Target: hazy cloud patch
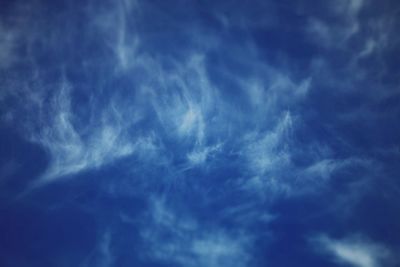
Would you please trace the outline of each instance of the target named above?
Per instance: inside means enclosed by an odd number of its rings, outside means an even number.
[[[312,240],[312,244],[322,253],[326,253],[331,256],[334,261],[344,266],[350,265],[356,267],[373,267],[394,266],[392,251],[386,247],[378,243],[376,243],[362,236],[354,236],[341,239],[334,239],[324,235],[320,235],[313,239]]]
[[[177,216],[176,212],[166,206],[163,200],[159,199],[153,199],[149,213],[151,224],[142,229],[141,235],[148,249],[146,255],[156,259],[164,263],[177,264],[180,266],[191,266],[195,267],[206,266],[214,267],[224,265],[239,267],[246,266],[250,263],[252,258],[249,250],[252,243],[252,237],[240,232],[231,233],[227,230],[206,224],[202,224],[198,221],[189,215]]]

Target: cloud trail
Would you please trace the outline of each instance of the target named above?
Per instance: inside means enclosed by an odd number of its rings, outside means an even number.
[[[251,257],[249,251],[252,241],[252,237],[245,233],[229,233],[224,230],[214,226],[204,225],[189,216],[179,216],[169,209],[162,200],[156,199],[152,201],[149,214],[153,225],[147,225],[141,232],[142,237],[148,248],[146,255],[157,259],[166,264],[177,264],[180,266],[208,266],[212,267],[216,266],[227,265],[238,267],[246,266],[250,263]]]
[[[367,193],[365,184],[378,184],[382,169],[394,176],[390,160],[398,159],[398,128],[396,124],[400,112],[396,101],[399,97],[398,76],[391,71],[398,45],[396,11],[390,11],[387,17],[373,10],[374,2],[361,0],[331,0],[316,12],[305,0],[289,5],[284,1],[258,1],[251,5],[236,1],[208,1],[184,6],[180,0],[167,5],[161,1],[89,1],[65,3],[41,0],[26,4],[21,0],[7,6],[7,15],[0,16],[0,126],[13,129],[23,139],[47,154],[47,165],[29,186],[45,192],[58,182],[94,176],[100,196],[124,204],[112,206],[110,213],[118,218],[98,230],[106,233],[98,239],[92,256],[82,265],[113,266],[117,257],[113,231],[120,220],[140,234],[136,242],[145,248],[141,261],[182,266],[253,266],[258,259],[256,244],[267,235],[269,224],[292,210],[279,210],[279,203],[303,197],[333,200],[329,210],[340,210],[341,219],[353,216],[351,212],[341,210],[355,198],[358,205]],[[324,255],[339,263],[360,267],[392,266],[391,247],[360,237],[337,239],[322,235],[311,240],[312,246],[322,246]],[[16,176],[13,166],[20,166],[19,160],[7,159],[0,167],[0,190]],[[133,206],[138,198],[148,205],[145,211]],[[293,27],[286,26],[286,20],[293,20]],[[86,204],[106,217],[92,204]],[[365,11],[371,11],[371,16],[365,17]],[[354,188],[362,192],[348,193]]]
[[[356,267],[369,267],[392,266],[394,264],[391,251],[385,247],[360,237],[352,237],[340,240],[333,239],[323,235],[313,240],[315,246],[322,246],[322,251],[324,251],[332,256],[334,260],[343,265],[350,265]]]

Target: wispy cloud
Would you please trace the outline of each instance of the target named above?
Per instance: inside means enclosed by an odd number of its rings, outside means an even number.
[[[246,156],[251,168],[255,174],[262,175],[266,173],[271,172],[279,168],[285,167],[289,163],[290,159],[287,149],[288,138],[292,129],[292,119],[290,113],[286,113],[273,130],[268,132],[264,135],[258,136],[250,136],[246,139],[249,139],[248,145],[246,149],[245,156]]]
[[[141,57],[137,51],[140,43],[140,39],[136,28],[136,24],[132,22],[132,18],[140,15],[140,6],[138,2],[139,1],[119,0],[108,6],[104,9],[92,6],[91,12],[96,15],[90,16],[90,26],[94,32],[99,32],[102,36],[106,45],[111,51],[114,57],[114,61],[116,68],[116,72],[120,71],[125,72],[140,65]]]
[[[148,248],[146,256],[155,259],[164,263],[175,264],[182,266],[196,267],[205,266],[215,267],[223,265],[227,265],[237,267],[248,266],[252,258],[249,250],[252,243],[252,238],[244,233],[236,231],[232,233],[217,226],[202,224],[188,214],[183,214],[178,217],[175,211],[167,207],[164,201],[160,199],[153,199],[150,209],[149,216],[142,231],[142,237]]]
[[[190,163],[195,166],[203,164],[207,161],[207,159],[211,157],[216,153],[222,149],[222,144],[218,144],[216,145],[203,147],[199,149],[195,148],[192,152],[188,153],[187,157]]]
[[[335,172],[361,162],[352,156],[335,158],[330,155],[315,155],[307,150],[307,145],[322,146],[320,142],[299,143],[295,140],[298,129],[302,127],[302,106],[323,80],[324,84],[334,81],[345,82],[335,76],[324,59],[313,68],[311,74],[299,75],[285,65],[273,66],[261,58],[256,43],[251,41],[226,45],[224,38],[210,32],[210,38],[217,42],[206,49],[183,49],[178,56],[153,53],[146,45],[147,33],[140,32],[142,10],[146,5],[133,1],[119,1],[99,7],[88,5],[90,22],[85,30],[90,30],[99,41],[99,58],[89,57],[79,65],[92,85],[80,81],[75,84],[67,78],[77,75],[66,66],[57,66],[64,77],[55,79],[47,74],[48,69],[33,59],[29,66],[33,70],[26,82],[16,82],[6,92],[19,99],[16,108],[27,112],[28,127],[23,126],[25,137],[38,144],[49,153],[49,165],[37,184],[43,184],[88,170],[100,168],[122,158],[134,155],[150,162],[164,157],[170,159],[165,162],[173,176],[183,170],[207,165],[220,156],[236,160],[230,167],[237,177],[228,177],[246,191],[265,199],[267,195],[285,196],[308,192],[330,179]],[[367,3],[358,0],[330,2],[332,12],[341,17],[341,21],[332,29],[318,18],[311,19],[311,31],[317,30],[316,36],[328,42],[338,34],[343,41],[357,34],[359,14]],[[6,51],[12,52],[10,47],[20,35],[2,27],[2,31],[6,32],[3,42]],[[225,24],[226,30],[233,26],[230,16],[241,18],[241,14],[224,14],[217,5],[216,11]],[[376,39],[372,39],[360,53],[360,57],[368,57],[376,48]],[[212,57],[215,52],[224,60],[235,64],[219,64]],[[5,117],[18,124],[18,114],[9,111]],[[293,157],[299,154],[306,159],[306,164],[297,164]],[[83,92],[89,100],[82,104],[76,92]],[[82,38],[83,46],[90,44],[94,40]],[[45,45],[54,48],[54,41]],[[245,24],[249,24],[248,17],[244,17]],[[38,36],[46,36],[39,30]],[[89,85],[97,88],[84,89]],[[222,83],[216,76],[222,76]],[[32,50],[29,55],[34,58]]]
[[[179,137],[188,140],[194,144],[203,144],[207,135],[208,126],[206,122],[209,121],[211,113],[215,108],[216,100],[217,102],[215,90],[208,80],[204,64],[204,59],[202,55],[191,55],[186,63],[174,63],[178,65],[173,73],[163,70],[156,76],[161,88],[150,88],[153,96],[153,106],[162,125],[167,129],[171,130]]]
[[[115,259],[113,254],[112,245],[112,233],[108,230],[107,229],[100,237],[98,243],[95,248],[91,251],[81,263],[79,266],[82,267],[110,267],[115,265],[113,263]]]
[[[63,82],[60,86],[59,92],[54,97],[51,102],[48,117],[41,118],[47,125],[37,132],[27,133],[31,140],[41,145],[49,152],[50,158],[50,164],[40,182],[47,182],[59,177],[77,173],[83,170],[96,168],[121,157],[127,156],[133,153],[137,146],[138,141],[130,140],[127,131],[129,127],[137,121],[137,117],[130,121],[122,121],[120,111],[111,105],[107,107],[96,110],[91,110],[89,125],[85,125],[82,129],[76,126],[77,119],[71,108],[71,99],[70,95],[71,89],[69,83]],[[90,131],[86,133],[86,129],[90,129]]]
[[[311,240],[313,244],[321,253],[327,253],[335,261],[340,264],[353,266],[356,267],[373,267],[394,266],[391,250],[380,244],[374,242],[361,236],[354,236],[343,239],[334,239],[325,235],[321,235]]]
[[[16,40],[19,37],[17,32],[14,30],[5,28],[0,22],[0,24],[0,57],[0,69],[3,69],[8,67],[12,65],[16,59],[16,54],[15,50],[18,43]]]
[[[360,31],[360,24],[358,16],[365,4],[365,0],[357,0],[345,1],[342,0],[338,1],[328,1],[328,6],[330,6],[334,16],[338,19],[335,23],[325,21],[318,18],[310,18],[307,31],[308,30],[311,35],[319,45],[329,48],[339,48],[344,45],[346,45],[346,42]]]

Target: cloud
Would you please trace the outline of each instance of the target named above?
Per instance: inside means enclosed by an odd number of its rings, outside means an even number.
[[[256,134],[255,136],[247,136],[248,144],[245,150],[245,156],[252,171],[256,174],[262,175],[273,171],[283,167],[289,163],[290,159],[287,149],[287,143],[290,132],[292,129],[292,117],[288,111],[280,120],[273,130],[263,135]]]
[[[114,265],[115,258],[113,254],[112,239],[113,237],[111,232],[107,229],[100,237],[98,243],[91,253],[89,253],[79,266],[84,267],[110,267]]]
[[[368,160],[364,159],[357,158],[352,158],[338,159],[326,158],[322,159],[312,163],[312,164],[305,168],[301,171],[301,175],[305,177],[317,177],[321,179],[321,182],[325,181],[331,177],[335,172],[345,169],[349,167],[362,166],[368,166],[368,164],[372,164],[372,162]]]
[[[269,27],[277,22],[276,15],[276,7],[273,2],[259,1],[255,2],[251,5],[247,5],[240,1],[233,1],[231,2],[217,2],[212,5],[210,9],[214,15],[223,26],[229,29],[233,28],[244,29],[248,29],[262,27]]]
[[[38,63],[33,45],[30,55],[33,59],[29,66],[31,70],[29,82],[17,84],[7,92],[17,98],[19,105],[12,108],[18,111],[8,113],[16,124],[21,110],[28,111],[27,125],[21,127],[26,138],[40,145],[48,152],[50,163],[38,184],[43,184],[90,169],[96,169],[128,156],[158,153],[154,140],[158,140],[161,146],[173,140],[177,146],[170,157],[185,160],[189,167],[204,165],[220,151],[221,144],[233,137],[251,132],[260,140],[253,140],[269,151],[267,156],[254,146],[247,149],[248,153],[258,154],[259,158],[253,158],[253,168],[268,169],[275,163],[267,163],[278,149],[267,138],[280,138],[269,132],[262,141],[261,135],[256,128],[268,121],[264,117],[278,117],[283,111],[281,107],[291,105],[306,95],[310,86],[310,78],[295,82],[285,70],[275,69],[256,58],[256,53],[249,58],[239,58],[240,63],[257,69],[249,78],[231,77],[248,98],[252,111],[244,112],[227,98],[227,88],[215,84],[210,78],[207,51],[183,51],[181,57],[156,56],[146,52],[144,40],[146,36],[138,31],[144,10],[148,6],[129,1],[118,1],[117,3],[94,6],[89,5],[85,12],[90,21],[82,31],[90,31],[93,35],[82,37],[82,47],[91,46],[94,38],[100,51],[100,58],[86,56],[81,68],[84,79],[95,83],[99,88],[82,92],[88,84],[74,83],[68,80],[70,65],[58,66],[61,78],[47,77],[47,67]],[[57,42],[49,40],[40,29],[31,34],[42,38],[45,47],[56,49]],[[81,104],[76,96],[81,91],[89,100]],[[288,154],[285,150],[279,157],[275,165],[286,160]],[[251,121],[249,131],[244,130],[247,120]],[[145,126],[136,128],[142,121],[148,122]],[[50,78],[52,86],[47,85]],[[209,49],[221,49],[215,46]],[[15,87],[24,88],[15,91]],[[105,69],[100,68],[99,61]]]
[[[14,63],[16,59],[16,55],[15,51],[17,42],[16,41],[18,33],[14,30],[5,28],[0,22],[0,25],[0,58],[0,69],[4,69],[9,67]]]
[[[35,38],[36,33],[34,30],[38,23],[31,21],[32,14],[34,14],[37,8],[33,3],[23,3],[17,2],[7,7],[8,6],[4,6],[5,12],[0,20],[0,71],[6,71],[13,68],[18,63],[29,61],[32,58],[22,57],[20,51],[25,45],[29,45]]]
[[[250,104],[253,109],[256,121],[257,120],[263,121],[267,119],[266,114],[270,115],[271,117],[284,114],[287,110],[290,107],[300,103],[305,99],[312,85],[312,77],[307,77],[297,81],[290,77],[290,73],[284,68],[277,68],[267,65],[262,65],[259,69],[263,69],[262,74],[246,79],[238,79],[238,83],[248,98]]]
[[[60,177],[77,173],[84,170],[96,168],[111,162],[116,159],[130,155],[134,152],[139,141],[130,140],[127,131],[130,126],[135,123],[135,118],[128,122],[121,119],[120,111],[112,105],[95,109],[88,112],[94,112],[90,115],[89,124],[82,127],[78,127],[76,121],[80,119],[77,118],[72,110],[70,93],[72,89],[68,83],[64,82],[60,85],[59,91],[53,98],[50,104],[49,116],[40,119],[47,124],[37,132],[28,133],[32,141],[41,145],[47,150],[50,156],[50,165],[42,177],[39,183],[45,183]],[[87,128],[90,132],[85,132]]]
[[[292,119],[290,113],[286,113],[279,121],[275,128],[263,134],[256,133],[245,136],[245,145],[242,154],[245,164],[244,168],[248,168],[249,172],[250,178],[245,178],[244,187],[245,188],[262,196],[267,195],[271,193],[278,194],[288,190],[288,186],[282,177],[281,177],[284,170],[291,167],[290,151],[288,145],[289,140],[292,129]]]
[[[370,159],[357,157],[333,158],[331,153],[324,151],[323,145],[316,143],[310,143],[309,145],[315,147],[311,150],[303,146],[298,146],[295,134],[297,129],[301,126],[301,121],[294,119],[290,112],[286,112],[279,119],[273,128],[264,132],[258,131],[246,135],[243,139],[242,149],[240,152],[242,167],[243,178],[237,179],[239,186],[247,192],[259,197],[264,200],[271,199],[278,197],[290,197],[316,193],[320,192],[323,187],[328,184],[331,178],[336,174],[354,167],[368,168],[372,163]],[[297,162],[299,157],[308,162],[305,164],[298,164]],[[315,153],[315,149],[323,151]]]
[[[349,1],[342,0],[330,1],[328,6],[330,6],[333,14],[338,20],[332,24],[332,21],[328,22],[316,17],[310,18],[307,30],[311,35],[309,36],[314,39],[319,45],[329,48],[341,48],[341,46],[346,45],[346,42],[355,35],[360,32],[360,22],[358,16],[365,4],[364,0],[351,0]]]
[[[48,91],[47,88],[34,87],[35,91],[23,90],[24,94],[17,93],[17,96],[23,95],[23,99],[19,99],[27,111],[27,117],[21,120],[20,110],[13,110],[16,118],[20,119],[18,127],[25,138],[32,142],[40,145],[47,153],[49,157],[49,164],[43,174],[34,182],[33,187],[41,186],[61,178],[69,177],[80,172],[99,168],[114,162],[119,159],[134,155],[144,161],[153,159],[158,150],[158,146],[155,135],[149,132],[134,133],[135,128],[141,119],[140,108],[132,107],[132,101],[123,99],[116,94],[106,101],[92,96],[84,106],[77,105],[73,98],[76,92],[71,84],[64,78],[58,83],[54,84],[53,91]]]
[[[207,133],[208,127],[207,122],[218,100],[214,89],[210,82],[206,73],[203,56],[200,54],[189,55],[189,59],[185,62],[176,62],[177,68],[171,73],[160,68],[157,78],[161,88],[151,87],[148,89],[151,91],[153,106],[162,126],[176,134],[176,136],[195,144],[202,145],[207,137]]]
[[[329,179],[335,171],[349,165],[341,163],[347,159],[335,159],[328,156],[315,157],[312,153],[302,152],[308,163],[299,167],[292,158],[299,151],[303,151],[308,144],[296,144],[297,128],[301,122],[300,106],[308,100],[310,91],[315,89],[314,81],[323,79],[317,74],[299,76],[286,66],[272,66],[262,59],[254,41],[226,43],[224,37],[209,31],[209,38],[217,41],[209,48],[177,49],[173,52],[157,53],[148,48],[154,44],[147,32],[139,31],[145,25],[143,15],[147,8],[156,8],[139,2],[118,1],[98,6],[93,5],[84,10],[90,22],[82,31],[92,33],[82,37],[82,46],[91,48],[94,42],[101,52],[87,55],[82,65],[60,66],[62,79],[46,74],[49,68],[33,60],[29,82],[16,84],[7,92],[20,98],[16,113],[8,112],[10,120],[18,121],[18,113],[27,110],[29,127],[23,126],[25,137],[38,144],[48,152],[50,163],[38,184],[43,184],[88,170],[98,169],[126,157],[138,157],[144,161],[160,163],[162,157],[168,171],[168,178],[186,175],[182,172],[195,167],[209,167],[212,160],[228,158],[233,161],[231,168],[240,177],[231,177],[246,191],[265,199],[267,195],[294,195]],[[364,5],[363,1],[340,1],[333,12],[343,13],[345,24],[356,23],[358,14]],[[226,19],[225,31],[234,26],[232,18],[243,17],[243,25],[250,23],[248,14],[237,13],[225,14],[216,3],[216,12]],[[330,39],[331,31],[316,17],[316,27]],[[56,48],[57,42],[51,42],[40,30],[35,34],[44,38],[44,47]],[[84,82],[67,79],[82,72]],[[90,100],[80,102],[79,92]],[[182,25],[184,33],[192,28]],[[78,55],[86,55],[88,51],[83,50]],[[260,11],[250,7],[251,13]],[[206,38],[200,33],[199,39]],[[15,87],[25,88],[14,91]]]
[[[146,227],[142,228],[141,235],[147,247],[147,251],[146,256],[164,263],[190,267],[211,266],[209,267],[226,266],[240,267],[247,266],[251,261],[251,255],[249,252],[252,238],[244,233],[238,232],[232,233],[219,227],[206,224],[202,224],[187,214],[180,213],[179,217],[171,208],[166,207],[164,200],[153,198],[149,215],[145,222]]]
[[[214,154],[221,150],[222,146],[222,144],[218,144],[211,146],[207,146],[199,149],[195,148],[194,150],[187,154],[187,157],[190,163],[194,166],[204,164],[207,160],[209,158]]]
[[[324,235],[322,235],[312,239],[312,244],[320,251],[329,254],[333,260],[342,265],[358,267],[373,267],[394,266],[391,251],[386,247],[380,244],[371,241],[361,236],[355,236],[342,239],[333,239]]]
[[[302,52],[305,37],[298,32],[282,33],[271,13],[285,12],[289,8],[284,4],[275,10],[273,4],[211,3],[206,8],[192,12],[199,4],[184,8],[155,1],[141,2],[123,0],[89,5],[75,5],[67,16],[34,16],[46,18],[39,25],[49,25],[50,30],[28,26],[34,19],[28,18],[16,26],[8,28],[0,18],[0,70],[8,70],[22,59],[29,58],[22,69],[29,70],[6,79],[0,97],[4,120],[13,125],[27,139],[47,152],[50,164],[34,185],[39,186],[118,163],[118,177],[106,177],[99,185],[116,203],[126,196],[130,199],[134,195],[150,203],[146,214],[133,218],[129,212],[119,211],[121,220],[139,229],[144,258],[166,264],[190,267],[230,266],[235,267],[253,266],[256,239],[265,234],[254,230],[276,218],[268,213],[268,205],[280,198],[325,192],[321,189],[339,174],[346,173],[341,181],[370,181],[362,177],[347,179],[353,168],[374,163],[351,145],[338,144],[337,139],[350,139],[346,132],[330,130],[346,121],[354,123],[348,129],[376,119],[369,114],[378,114],[370,104],[359,105],[360,114],[341,108],[340,104],[359,100],[360,61],[372,58],[389,43],[383,26],[373,23],[374,34],[365,39],[361,36],[365,27],[360,15],[368,2],[359,0],[330,0],[328,6],[331,21],[317,15],[310,18],[306,30],[312,41],[326,49],[304,48],[304,58],[315,52],[320,58],[305,59],[291,58],[284,47]],[[378,267],[389,261],[389,249],[364,238],[334,239],[320,235],[312,244],[324,247],[324,253],[339,262],[357,267]],[[113,237],[108,231],[100,240],[97,250],[100,261],[93,266],[110,266],[114,262]],[[363,187],[348,186],[334,197],[336,207],[348,206]],[[342,69],[335,65],[337,50],[351,56],[352,63]],[[50,17],[71,18],[68,28],[54,26]],[[302,20],[307,14],[290,13],[288,24]],[[148,196],[156,191],[172,193],[166,200]],[[88,21],[71,36],[74,21]],[[0,174],[13,173],[13,166],[0,166]],[[296,43],[280,46],[280,42],[290,43],[291,38],[296,38]],[[347,98],[347,88],[358,93]],[[340,194],[346,194],[341,206],[338,200]],[[179,204],[173,203],[176,198],[186,200]],[[216,220],[201,213],[215,214]],[[368,94],[365,85],[361,99]],[[202,212],[191,208],[194,202]],[[372,98],[379,99],[374,88]],[[290,64],[281,63],[281,57],[286,59]],[[369,133],[363,130],[358,138]],[[17,54],[21,49],[27,56]],[[352,115],[344,119],[343,113]]]
[[[140,39],[136,27],[137,27],[136,23],[132,23],[132,18],[140,15],[140,6],[137,1],[121,0],[114,1],[112,5],[109,5],[104,9],[97,6],[92,6],[90,10],[90,27],[92,27],[91,31],[98,32],[101,34],[107,46],[111,51],[114,57],[114,61],[117,71],[125,72],[134,68],[140,65],[141,56],[138,52],[138,48],[140,47]],[[109,65],[112,62],[108,62]]]
[[[271,213],[258,205],[259,204],[256,200],[252,202],[247,202],[241,203],[237,205],[226,206],[221,212],[222,217],[231,221],[235,223],[239,226],[245,226],[253,229],[261,224],[265,225],[277,219],[279,217],[276,215]],[[263,234],[266,235],[265,231]]]

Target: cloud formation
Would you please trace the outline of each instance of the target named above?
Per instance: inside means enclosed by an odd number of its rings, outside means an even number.
[[[308,26],[308,30],[320,45],[330,48],[343,46],[355,35],[360,32],[360,24],[358,16],[365,4],[365,0],[357,0],[345,1],[339,0],[341,1],[328,1],[328,5],[331,9],[333,14],[337,19],[336,23],[327,22],[317,18],[310,18]]]
[[[137,238],[122,234],[121,240],[129,239],[147,253],[138,256],[141,261],[182,266],[254,266],[258,259],[256,244],[263,243],[261,250],[270,250],[263,238],[315,227],[304,223],[298,216],[269,236],[265,233],[271,222],[297,214],[298,206],[312,206],[303,217],[312,217],[313,209],[321,209],[325,220],[334,223],[329,216],[342,219],[354,216],[353,212],[372,191],[367,191],[382,180],[398,189],[396,173],[398,158],[398,76],[394,71],[398,46],[396,11],[374,11],[372,1],[356,0],[333,0],[323,4],[281,1],[255,1],[251,6],[238,1],[207,1],[188,4],[184,1],[89,1],[36,1],[28,3],[7,4],[0,17],[0,126],[15,132],[47,156],[47,165],[34,180],[33,186],[45,192],[74,185],[84,192],[67,201],[88,209],[101,223],[95,251],[83,265],[112,266],[117,263],[119,243],[113,241],[120,223],[139,233]],[[377,267],[391,264],[391,249],[361,237],[337,239],[322,235],[311,241],[336,262],[357,267]],[[0,183],[6,184],[20,174],[14,168],[23,168],[18,160],[8,159],[0,165]],[[67,178],[72,182],[47,186]],[[105,227],[102,218],[115,217]],[[107,201],[107,210],[97,207]],[[385,203],[384,197],[376,193],[376,198]],[[330,208],[318,207],[329,201]],[[83,179],[78,184],[71,179]]]
[[[147,251],[146,256],[167,264],[176,264],[180,266],[198,267],[203,266],[217,267],[223,265],[238,267],[248,266],[252,259],[250,252],[253,238],[245,232],[235,231],[231,233],[225,229],[205,223],[204,225],[188,214],[181,215],[179,216],[165,205],[164,201],[159,199],[153,199],[149,212],[149,216],[144,223],[148,225],[142,229],[141,235],[147,247]]]
[[[373,267],[394,266],[393,257],[392,252],[384,246],[373,242],[361,236],[355,236],[342,239],[333,239],[325,235],[321,235],[314,239],[313,240],[313,244],[321,250],[321,252],[325,252],[331,256],[333,260],[342,265],[350,265],[356,267]]]

